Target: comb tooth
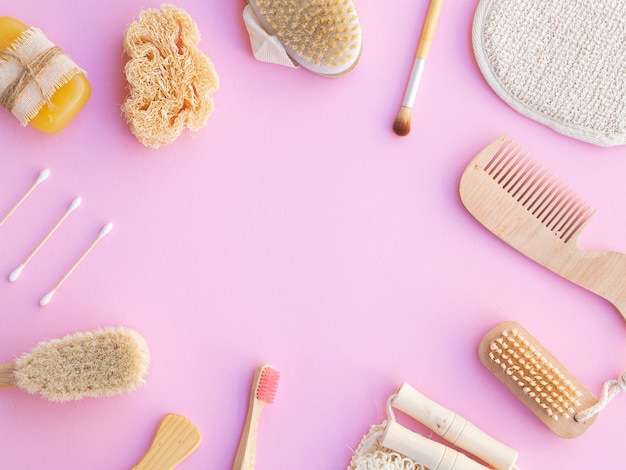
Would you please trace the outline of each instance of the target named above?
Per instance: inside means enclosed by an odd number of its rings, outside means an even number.
[[[499,154],[499,158],[493,162],[493,168],[488,171],[488,172],[493,179],[499,183],[499,181],[502,177],[505,170],[511,161],[511,155],[516,153],[517,145],[514,145],[512,141],[510,144],[503,148]]]
[[[528,187],[536,176],[536,163],[529,158],[523,158],[523,164],[518,172],[518,176],[514,181],[513,179],[508,183],[510,186],[509,191],[510,195],[519,201]]]
[[[484,167],[484,171],[493,177],[494,172],[496,171],[499,164],[509,151],[514,142],[511,141],[503,141],[495,151],[492,156]]]
[[[554,227],[560,219],[561,214],[565,213],[566,210],[573,197],[573,193],[571,190],[567,190],[567,188],[563,188],[558,200],[550,212],[544,217],[543,222],[546,227],[552,231],[554,231]]]
[[[569,202],[566,209],[562,213],[558,219],[553,223],[552,228],[553,232],[562,239],[566,227],[569,226],[570,222],[577,217],[584,205],[577,197],[573,196],[574,197],[570,197]]]
[[[544,196],[537,206],[533,213],[537,219],[541,221],[545,220],[545,216],[547,216],[550,212],[556,203],[558,201],[563,190],[563,184],[559,181],[555,179],[552,184],[549,191],[544,194]]]
[[[501,186],[506,190],[515,198],[515,191],[519,184],[525,181],[529,176],[528,172],[529,160],[526,154],[522,153],[521,148],[515,157],[515,163],[511,168],[505,178],[502,179]],[[503,180],[506,178],[506,181]]]
[[[572,222],[570,226],[564,231],[562,238],[565,243],[568,243],[572,238],[575,235],[582,229],[585,224],[593,214],[594,212],[590,206],[586,205],[581,211],[580,215],[575,218]]]
[[[499,172],[497,183],[504,189],[508,191],[507,186],[511,179],[515,179],[517,175],[518,166],[523,163],[519,148],[516,145],[507,156],[506,161],[503,162],[503,165]]]
[[[551,186],[551,181],[548,172],[542,168],[538,168],[538,173],[524,193],[519,199],[523,206],[531,213],[535,210],[536,206],[542,199]]]

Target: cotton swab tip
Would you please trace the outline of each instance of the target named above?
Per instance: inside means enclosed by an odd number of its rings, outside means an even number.
[[[41,171],[36,181],[36,184],[39,184],[44,181],[49,177],[50,173],[50,169],[45,169]]]
[[[48,305],[52,298],[55,292],[54,290],[52,291],[51,291],[43,297],[42,298],[40,301],[40,306],[43,306],[41,307]]]
[[[24,268],[24,264],[22,264],[16,268],[17,269],[13,270],[9,276],[9,281],[12,282],[16,281],[21,274]]]
[[[73,200],[68,210],[70,212],[74,210],[80,206],[82,202],[82,198],[79,196]]]
[[[112,229],[113,227],[113,223],[111,222],[106,223],[98,235],[98,238],[101,238],[108,234]]]

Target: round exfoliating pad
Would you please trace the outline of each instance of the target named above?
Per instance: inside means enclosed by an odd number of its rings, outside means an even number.
[[[615,0],[562,0],[556,1],[534,0],[481,0],[476,11],[473,27],[473,47],[477,63],[487,82],[502,99],[520,113],[563,134],[601,146],[614,146],[626,143],[626,2]]]

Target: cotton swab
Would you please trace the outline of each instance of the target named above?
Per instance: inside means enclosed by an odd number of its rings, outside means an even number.
[[[36,180],[33,184],[19,200],[15,204],[4,217],[0,222],[1,227],[21,205],[30,195],[34,190],[37,186],[47,179],[50,174],[50,169],[43,169],[40,173]]]
[[[43,246],[65,220],[75,209],[79,207],[82,202],[82,197],[78,197],[73,200],[67,211],[63,215],[49,231],[46,235],[19,266],[10,274],[9,281],[13,282],[16,281],[27,264]]]
[[[393,129],[396,134],[400,136],[405,136],[409,134],[411,128],[412,110],[418,90],[419,84],[430,49],[439,17],[443,0],[431,0],[422,32],[413,66],[402,104],[393,125]]]
[[[95,247],[99,242],[103,238],[113,229],[113,225],[110,221],[109,223],[105,224],[96,238],[76,261],[62,278],[58,282],[40,301],[40,306],[45,306],[49,303],[56,292],[61,286],[69,277],[78,266],[85,258]]]

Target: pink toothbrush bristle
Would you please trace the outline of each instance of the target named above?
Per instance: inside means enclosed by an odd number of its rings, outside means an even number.
[[[270,367],[266,367],[261,373],[256,394],[257,398],[262,401],[269,404],[273,403],[277,389],[280,373]]]

